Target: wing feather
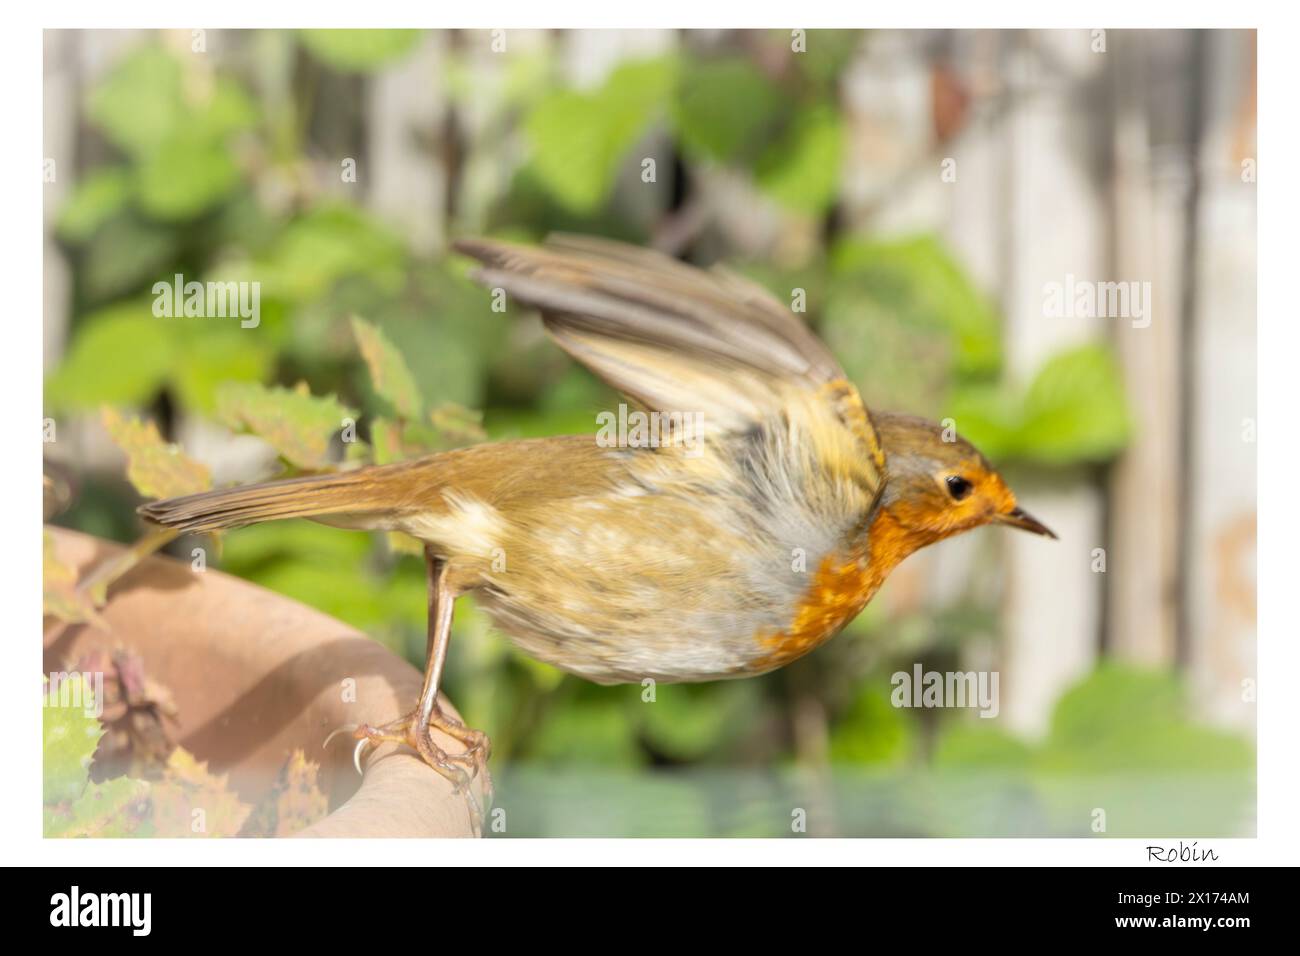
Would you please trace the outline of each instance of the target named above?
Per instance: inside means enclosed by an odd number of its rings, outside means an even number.
[[[703,411],[707,427],[739,432],[768,422],[790,404],[791,390],[821,400],[878,468],[883,463],[875,431],[857,393],[826,346],[799,317],[754,282],[722,269],[701,270],[654,251],[602,239],[558,234],[540,248],[486,239],[459,240],[454,248],[482,263],[477,280],[541,311],[546,328],[558,345],[612,386],[655,411]]]

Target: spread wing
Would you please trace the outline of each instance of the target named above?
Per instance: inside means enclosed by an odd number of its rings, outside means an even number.
[[[794,405],[818,420],[814,427],[831,431],[831,446],[850,443],[876,483],[884,466],[877,435],[861,399],[827,348],[798,316],[750,280],[720,269],[705,271],[652,251],[602,239],[557,235],[540,248],[482,239],[456,241],[454,248],[484,264],[476,273],[477,280],[541,311],[546,330],[563,349],[613,387],[654,411],[702,411],[707,429],[738,433],[767,425]]]

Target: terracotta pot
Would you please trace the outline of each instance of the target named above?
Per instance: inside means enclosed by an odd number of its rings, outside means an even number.
[[[387,744],[372,755],[359,778],[353,766],[351,740],[338,739],[323,749],[324,740],[334,728],[361,722],[380,724],[413,707],[421,686],[421,674],[407,662],[355,630],[315,610],[244,581],[212,570],[197,572],[172,558],[150,557],[113,584],[103,616],[110,630],[88,625],[68,625],[46,618],[45,671],[66,670],[90,650],[126,647],[141,656],[146,674],[170,689],[178,710],[178,742],[217,773],[224,773],[242,800],[253,804],[267,792],[292,751],[298,748],[321,766],[319,784],[330,799],[331,813],[296,836],[474,836],[465,797],[453,794],[451,785],[406,749]],[[60,561],[78,568],[79,577],[122,550],[122,546],[84,534],[51,527]],[[438,744],[453,753],[459,746],[445,737]],[[475,781],[481,805],[483,787]]]

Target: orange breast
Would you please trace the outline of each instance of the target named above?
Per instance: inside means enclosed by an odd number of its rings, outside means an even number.
[[[781,667],[802,656],[834,636],[865,607],[893,568],[921,544],[883,508],[870,525],[864,541],[852,543],[841,552],[823,559],[789,626],[780,632],[759,634],[760,655],[750,664],[749,672],[761,673]]]

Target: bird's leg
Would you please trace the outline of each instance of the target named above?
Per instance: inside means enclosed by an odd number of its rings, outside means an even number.
[[[426,545],[425,552],[429,595],[426,664],[422,690],[415,710],[388,724],[377,727],[362,724],[352,734],[358,741],[355,759],[359,766],[361,755],[367,747],[386,741],[402,743],[414,749],[430,767],[454,784],[455,792],[464,792],[470,804],[475,829],[481,830],[481,812],[470,786],[472,779],[485,767],[491,745],[486,735],[443,713],[438,704],[438,694],[449,642],[455,596],[447,585],[448,565]],[[449,755],[434,743],[431,731],[435,727],[467,746],[465,752]]]

